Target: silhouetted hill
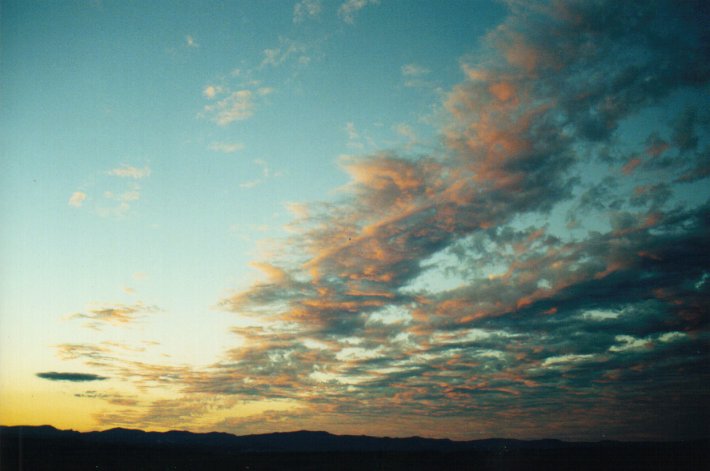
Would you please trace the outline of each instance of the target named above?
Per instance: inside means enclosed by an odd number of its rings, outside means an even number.
[[[204,469],[297,470],[341,469],[348,470],[372,469],[401,470],[472,469],[478,470],[573,469],[579,470],[604,469],[675,470],[708,469],[709,439],[688,442],[644,443],[616,442],[578,443],[547,439],[530,441],[499,438],[469,441],[458,441],[417,437],[401,438],[337,435],[326,432],[303,431],[237,436],[225,433],[193,433],[184,431],[154,432],[117,428],[99,432],[62,431],[50,426],[32,427],[2,427],[0,431],[0,469],[5,470],[171,469],[180,470]]]

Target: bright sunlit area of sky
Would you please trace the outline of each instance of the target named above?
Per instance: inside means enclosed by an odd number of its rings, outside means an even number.
[[[672,439],[707,437],[710,420],[709,384],[710,226],[710,10],[703,1],[270,0],[240,1],[3,0],[0,23],[0,423],[93,430],[117,427],[246,433],[306,429],[358,434],[455,438]]]

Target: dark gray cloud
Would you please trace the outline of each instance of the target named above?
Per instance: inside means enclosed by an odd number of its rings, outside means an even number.
[[[41,372],[36,374],[37,377],[53,381],[87,382],[88,381],[101,381],[109,378],[95,374],[82,373],[64,372]]]

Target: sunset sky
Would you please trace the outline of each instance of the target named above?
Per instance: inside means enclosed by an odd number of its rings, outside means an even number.
[[[304,429],[383,436],[554,438],[573,440],[675,440],[710,436],[710,403],[710,9],[706,1],[338,0],[211,1],[1,0],[0,25],[0,425],[51,425],[85,431],[117,427],[243,434]]]

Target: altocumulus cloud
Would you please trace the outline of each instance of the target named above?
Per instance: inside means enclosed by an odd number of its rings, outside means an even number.
[[[62,345],[65,358],[82,360],[147,387],[177,386],[184,395],[177,411],[166,400],[122,416],[122,425],[156,424],[175,417],[190,417],[240,401],[262,399],[292,401],[298,408],[215,422],[210,427],[238,432],[316,426],[349,433],[429,434],[469,438],[483,434],[521,437],[600,438],[681,438],[706,436],[710,417],[708,353],[710,202],[707,159],[710,154],[710,121],[700,105],[707,99],[710,76],[708,36],[699,2],[509,2],[510,16],[484,38],[482,49],[461,61],[465,79],[451,90],[443,104],[448,113],[439,151],[417,158],[393,150],[340,160],[351,180],[337,201],[302,206],[281,252],[256,264],[265,279],[220,301],[223,308],[255,322],[231,330],[239,342],[210,368],[164,367],[121,360],[114,353],[82,345]],[[248,116],[227,101],[211,111],[228,122]],[[345,20],[371,2],[361,1],[340,12]],[[121,319],[115,312],[95,312],[81,317]]]
[[[708,237],[708,203],[683,205],[683,195],[693,189],[664,182],[703,175],[698,161],[708,148],[708,130],[693,119],[694,110],[671,108],[673,125],[649,129],[641,143],[627,142],[620,131],[654,106],[668,106],[670,96],[702,96],[710,78],[702,24],[692,16],[693,5],[564,2],[523,4],[512,1],[510,17],[485,38],[486,49],[463,60],[466,80],[453,89],[444,103],[451,120],[441,129],[445,145],[439,153],[415,159],[389,151],[340,162],[352,179],[341,202],[309,206],[307,215],[293,224],[302,232],[288,243],[283,256],[263,263],[267,279],[222,301],[225,309],[259,318],[265,327],[233,330],[245,343],[188,390],[243,396],[281,397],[304,401],[312,409],[325,408],[342,423],[369,416],[407,422],[412,429],[442,430],[455,422],[463,430],[510,435],[544,433],[583,437],[591,430],[650,437],[672,423],[680,434],[697,437],[709,408],[698,392],[708,375],[701,366],[706,357],[708,292],[701,280],[708,262],[702,241]],[[567,215],[579,233],[558,228],[570,206],[579,209]],[[596,308],[619,314],[594,321],[587,314]],[[665,405],[661,408],[646,407],[644,400]],[[634,173],[624,171],[635,158]]]
[[[99,381],[109,379],[106,377],[95,374],[67,372],[41,372],[36,374],[37,377],[53,381],[87,382],[88,381]]]

